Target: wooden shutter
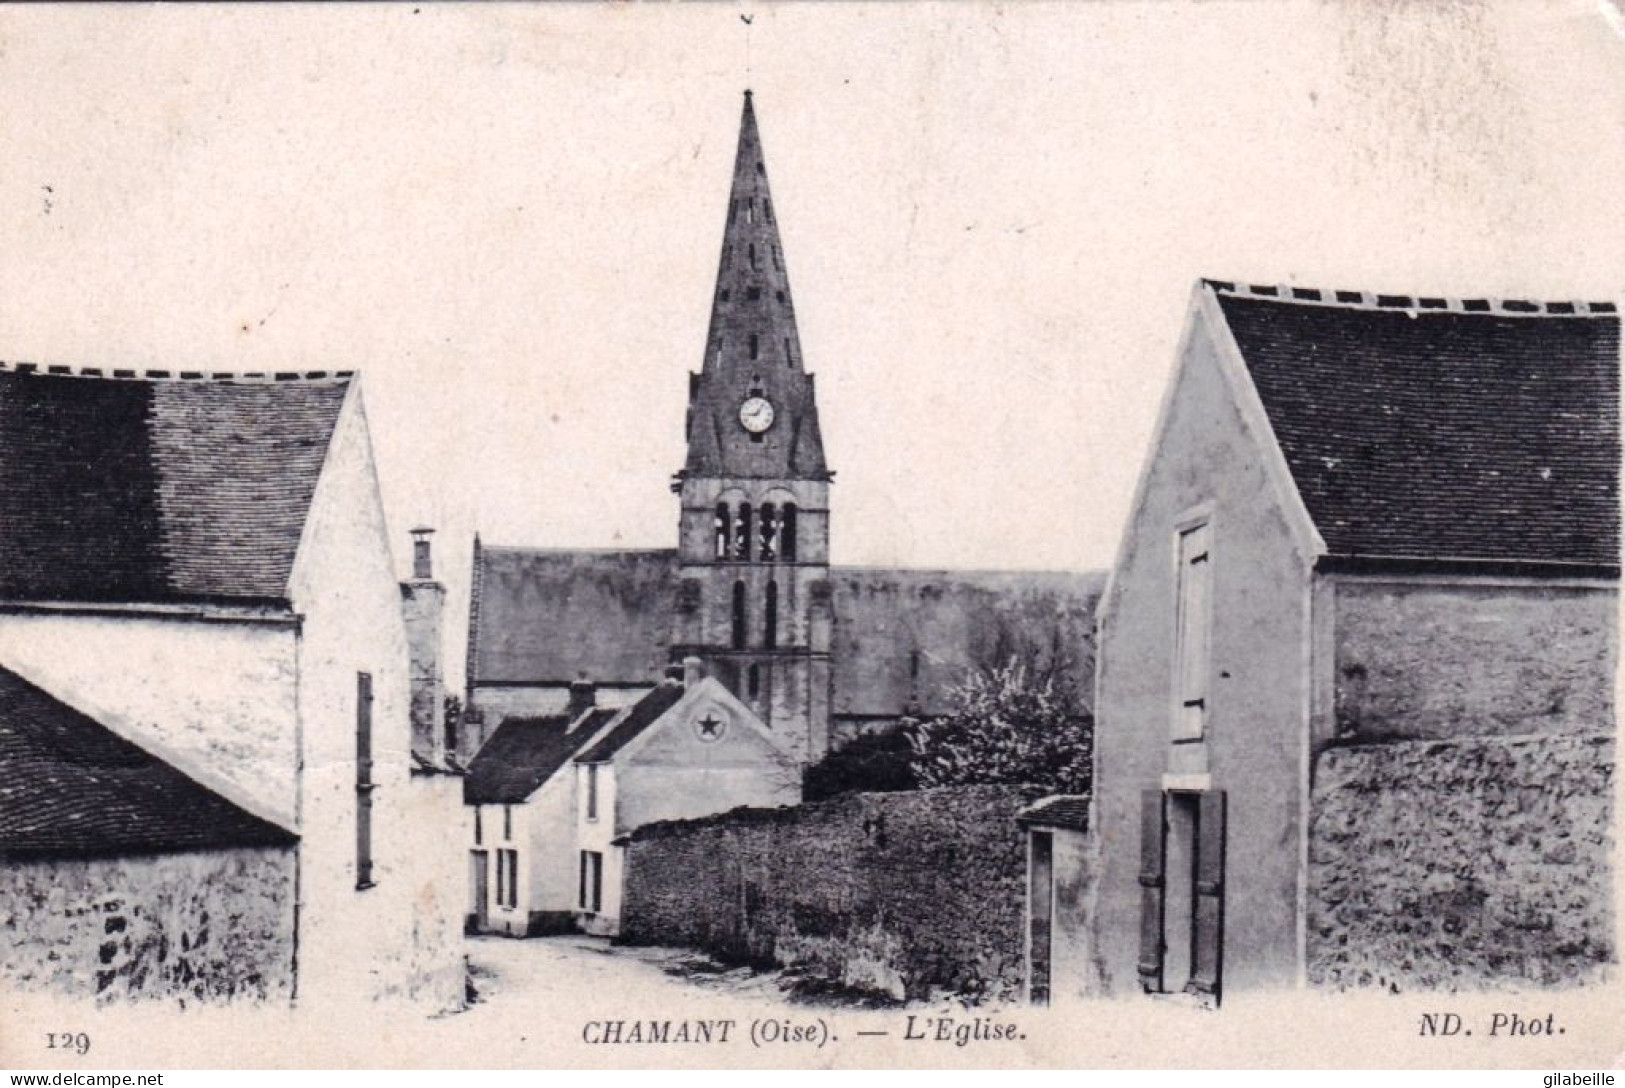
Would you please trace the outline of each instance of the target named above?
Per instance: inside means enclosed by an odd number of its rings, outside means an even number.
[[[1141,818],[1140,822],[1141,860],[1139,879],[1141,894],[1140,948],[1138,970],[1142,985],[1149,993],[1163,990],[1164,943],[1163,938],[1165,882],[1165,842],[1166,834],[1165,795],[1161,789],[1145,789],[1141,795]]]
[[[585,910],[589,908],[588,889],[588,870],[590,853],[586,851],[580,851],[579,887],[578,892],[578,903],[581,909]]]
[[[1180,706],[1179,737],[1200,737],[1205,723],[1209,653],[1209,600],[1211,571],[1209,559],[1208,526],[1202,524],[1181,532],[1179,539],[1180,560],[1178,616],[1178,677]]]
[[[373,700],[372,677],[367,673],[357,673],[356,757],[356,884],[358,889],[371,886],[373,869],[372,844],[373,738]]]
[[[1221,985],[1224,908],[1224,887],[1226,828],[1226,796],[1223,790],[1210,790],[1199,794],[1193,948],[1193,966],[1190,989],[1218,997]]]

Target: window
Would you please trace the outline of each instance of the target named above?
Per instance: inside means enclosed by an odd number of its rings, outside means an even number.
[[[512,841],[512,806],[508,804],[504,804],[503,809],[503,836],[505,841]]]
[[[743,580],[738,580],[734,583],[732,601],[732,621],[731,644],[733,649],[744,649],[746,641],[745,635],[747,618],[746,609],[746,588]]]
[[[1178,536],[1178,587],[1175,648],[1177,700],[1174,734],[1176,740],[1201,739],[1205,727],[1209,663],[1211,572],[1208,524],[1204,521],[1182,529]]]
[[[732,528],[731,510],[726,503],[718,503],[715,510],[713,531],[715,540],[715,558],[723,560],[729,557]]]
[[[782,256],[780,248],[776,245],[772,247],[772,259],[775,270],[782,270]],[[753,262],[753,268],[755,267]]]
[[[783,342],[784,352],[784,360],[786,366],[793,366],[794,362],[792,348],[790,339],[786,337]],[[783,301],[781,292],[780,301]]]
[[[757,286],[751,286],[746,289],[746,301],[759,301],[761,297],[761,288]]]
[[[749,359],[756,360],[759,356],[759,338],[758,334],[752,333],[749,337],[748,345],[749,349]]]
[[[768,649],[775,649],[777,640],[778,598],[777,581],[769,581],[766,590],[764,614],[764,623],[763,646]]]
[[[754,219],[755,203],[754,199],[748,199],[745,201],[746,223],[754,223]]]
[[[750,268],[754,271],[758,269],[758,263],[756,247],[753,243],[748,246],[748,260]]]
[[[714,362],[716,366],[720,366],[722,362],[724,346],[724,338],[718,337],[715,348],[714,357]]]
[[[356,728],[356,887],[361,890],[373,886],[372,825],[372,795],[374,790],[372,758],[372,727],[373,705],[372,678],[369,673],[357,673]]]
[[[758,664],[753,663],[749,666],[748,673],[748,696],[753,699],[759,696],[760,692],[760,669]]]
[[[594,851],[580,851],[580,876],[579,899],[580,909],[596,913],[602,909],[602,854]]]
[[[752,507],[747,503],[743,503],[739,506],[735,528],[734,559],[749,560],[751,556],[752,522]]]
[[[796,562],[797,522],[797,509],[795,503],[787,503],[781,508],[778,533],[778,541],[781,560],[785,562]]]
[[[482,810],[479,806],[475,806],[474,821],[474,836],[476,845],[480,845],[483,843]]]
[[[499,907],[513,908],[517,906],[517,869],[518,851],[510,849],[500,849],[496,851],[497,857],[497,903]]]
[[[759,556],[761,560],[771,562],[777,558],[779,525],[774,504],[764,502],[759,511]]]
[[[599,790],[599,764],[591,763],[586,765],[586,818],[590,821],[598,820]]]

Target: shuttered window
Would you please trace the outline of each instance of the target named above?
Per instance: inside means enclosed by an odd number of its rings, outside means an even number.
[[[1208,524],[1202,523],[1181,531],[1178,538],[1179,571],[1176,628],[1176,682],[1178,704],[1175,711],[1174,736],[1180,739],[1201,738],[1205,727],[1208,693],[1211,574],[1209,547],[1210,532]]]
[[[1194,801],[1194,820],[1182,823],[1183,832],[1194,840],[1170,848],[1169,795],[1160,789],[1141,791],[1141,863],[1140,867],[1141,907],[1138,971],[1145,992],[1191,992],[1208,996],[1216,1002],[1221,997],[1223,964],[1226,826],[1226,794],[1220,789],[1179,796]],[[1177,881],[1193,876],[1189,908],[1171,912],[1168,906],[1168,858],[1170,851],[1188,859],[1194,851],[1193,868],[1172,876]],[[1180,977],[1165,977],[1171,957],[1167,955],[1171,942],[1180,942],[1181,954],[1174,957]],[[1188,961],[1182,956],[1184,946],[1190,949]]]

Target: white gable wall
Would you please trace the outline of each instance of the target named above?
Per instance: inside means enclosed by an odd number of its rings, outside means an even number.
[[[1094,828],[1098,829],[1101,865],[1095,914],[1105,986],[1117,994],[1136,991],[1141,899],[1141,790],[1162,788],[1170,781],[1203,781],[1229,795],[1224,970],[1227,986],[1293,985],[1301,979],[1302,818],[1307,767],[1310,684],[1310,574],[1316,535],[1282,484],[1278,453],[1261,413],[1251,411],[1228,333],[1198,290],[1178,370],[1103,606],[1098,636]],[[1210,516],[1211,620],[1206,679],[1206,729],[1200,743],[1174,743],[1177,529],[1200,510]],[[1057,997],[1076,983],[1056,978]]]
[[[252,812],[291,830],[297,827],[296,628],[292,622],[216,622],[184,617],[203,615],[205,610],[119,614],[78,611],[0,611],[0,663],[64,702],[180,768],[191,777]]]
[[[290,586],[294,607],[305,617],[299,644],[299,728],[303,760],[300,989],[301,1003],[343,1002],[384,996],[410,998],[440,1009],[462,1001],[461,929],[466,855],[446,829],[456,825],[461,806],[459,778],[412,773],[407,642],[398,589],[372,458],[359,384],[353,385],[337,426],[305,530]],[[373,888],[356,889],[358,673],[372,675]]]

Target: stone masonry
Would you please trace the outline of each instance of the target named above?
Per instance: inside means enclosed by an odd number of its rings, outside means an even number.
[[[640,828],[629,841],[621,939],[629,943],[693,946],[728,961],[792,966],[833,983],[903,999],[923,998],[941,989],[976,998],[1016,996],[1021,983],[1025,846],[1014,817],[1025,801],[1017,789],[983,785],[893,794],[856,794],[782,810],[744,809],[701,820],[658,823]]]

